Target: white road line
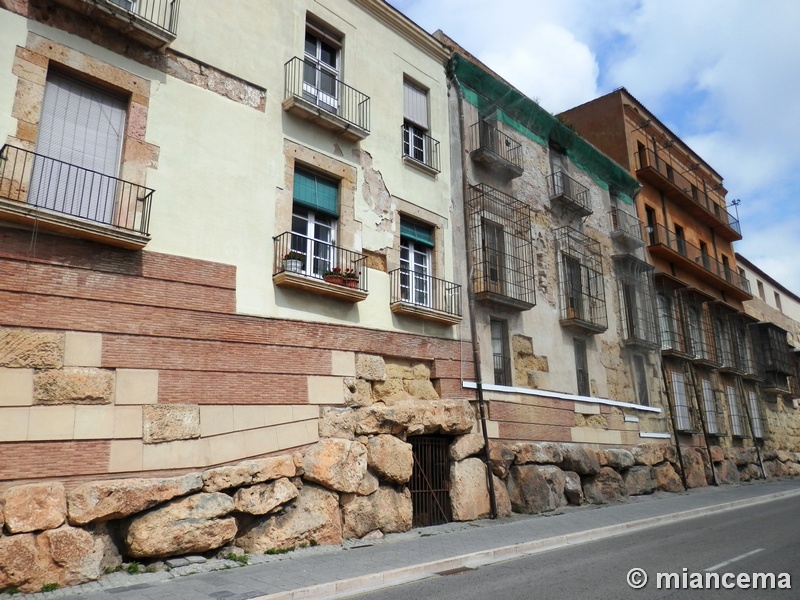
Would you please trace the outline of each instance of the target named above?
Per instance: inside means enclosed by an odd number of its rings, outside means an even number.
[[[764,550],[764,548],[759,548],[746,553],[735,557],[728,560],[707,568],[703,570],[708,572],[717,570],[730,564],[738,561],[748,557]]]

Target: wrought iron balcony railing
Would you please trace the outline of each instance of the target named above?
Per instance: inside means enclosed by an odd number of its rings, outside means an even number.
[[[285,100],[284,105],[287,109],[295,107],[294,101],[300,100],[299,110],[306,111],[312,106],[314,114],[331,114],[331,122],[326,125],[338,128],[346,135],[352,134],[354,140],[364,139],[368,134],[370,127],[370,97],[341,81],[332,74],[310,61],[295,57],[285,63]]]
[[[741,230],[739,220],[727,211],[723,198],[717,196],[709,190],[704,190],[697,179],[693,175],[690,179],[685,176],[690,170],[686,171],[683,166],[673,162],[671,156],[665,151],[660,154],[653,152],[650,148],[636,153],[636,167],[640,175],[654,173],[657,180],[668,182],[668,189],[674,192],[673,196],[689,206],[694,206],[703,210],[699,213],[695,210],[696,216],[713,219],[712,223],[721,224],[730,229],[733,234],[725,237],[729,239],[741,239]]]
[[[130,13],[170,33],[175,34],[177,30],[177,26],[180,0],[105,0],[109,3],[120,7],[126,10]]]
[[[440,172],[439,142],[415,127],[404,123],[401,128],[402,140],[402,155],[411,159],[423,165],[436,172]]]
[[[751,297],[749,281],[744,276],[687,241],[662,225],[646,227],[647,241],[653,253],[655,246],[661,245],[671,250],[684,258],[687,263],[691,263],[725,282],[731,287]]]
[[[151,203],[154,190],[91,170],[80,167],[33,152],[5,144],[0,151],[0,198],[18,202],[23,206],[60,214],[73,218],[148,236]]]
[[[390,301],[393,312],[411,314],[431,320],[450,324],[459,322],[461,318],[461,285],[403,268],[398,268],[390,272]]]
[[[468,134],[467,149],[474,160],[499,168],[511,178],[519,177],[523,172],[522,146],[512,138],[501,131],[489,121],[482,120],[470,126]]]
[[[643,246],[645,244],[643,236],[643,224],[637,217],[616,207],[612,207],[609,216],[612,238],[629,247],[636,248]]]
[[[580,216],[586,216],[592,213],[589,193],[589,189],[562,171],[556,171],[547,177],[548,187],[551,201],[559,200],[572,212],[576,213]]]
[[[366,255],[291,232],[286,232],[273,238],[274,244],[274,275],[287,274],[310,280],[317,280],[364,292],[368,291],[367,280]]]
[[[511,362],[510,358],[502,354],[493,354],[494,381],[495,385],[510,386],[512,385],[511,371]]]

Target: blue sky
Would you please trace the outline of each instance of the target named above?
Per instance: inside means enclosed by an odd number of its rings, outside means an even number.
[[[738,208],[744,239],[736,244],[736,250],[795,293],[800,294],[800,201],[795,176],[800,173],[800,1],[789,0],[667,0],[425,0],[389,0],[393,5],[431,33],[439,28],[553,114],[624,86],[723,176],[730,200],[742,200]]]

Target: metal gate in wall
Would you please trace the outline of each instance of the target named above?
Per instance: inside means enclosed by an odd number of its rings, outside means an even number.
[[[449,473],[450,469],[449,450],[451,438],[442,436],[412,436],[407,439],[412,446],[414,462],[409,488],[411,493],[413,512],[413,527],[420,527],[440,524],[452,521],[450,498],[450,488]]]

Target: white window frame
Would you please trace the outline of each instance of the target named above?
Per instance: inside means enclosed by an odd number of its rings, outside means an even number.
[[[400,279],[401,297],[402,301],[425,307],[431,307],[433,288],[431,279],[432,249],[428,246],[407,238],[401,238],[400,247],[400,265],[402,269]]]
[[[302,272],[307,276],[321,278],[325,272],[336,266],[336,254],[335,250],[336,224],[337,220],[331,216],[321,214],[310,208],[294,204],[292,215],[292,232],[291,249],[304,255],[306,258]]]
[[[303,81],[303,89],[304,97],[331,112],[338,113],[340,92],[341,48],[324,39],[325,36],[309,27],[306,31],[304,39],[304,64],[311,66],[314,70],[314,82],[306,81],[306,73],[304,68]],[[332,92],[323,90],[323,80],[326,76],[332,78],[334,88]],[[323,44],[332,50],[333,64],[323,59]],[[314,39],[314,53],[310,52],[307,46],[310,37]]]

